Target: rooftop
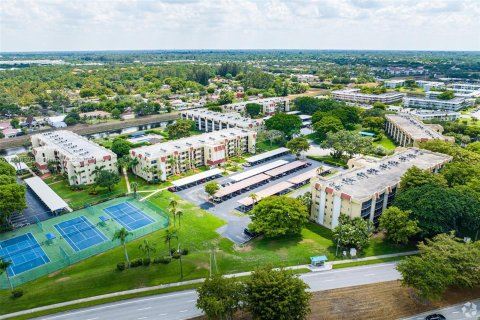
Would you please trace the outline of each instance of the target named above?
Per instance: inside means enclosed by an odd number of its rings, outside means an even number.
[[[443,164],[451,160],[451,156],[415,148],[408,148],[391,156],[380,159],[364,158],[363,166],[353,169],[348,170],[344,172],[326,179],[320,179],[317,182],[338,192],[344,193],[356,199],[362,199],[370,197],[373,193],[381,192],[389,187],[394,187],[401,179],[401,178],[408,169],[415,166],[421,169],[426,169]]]
[[[42,136],[44,141],[48,141],[46,147],[51,146],[55,146],[67,153],[71,156],[71,159],[75,158],[82,159],[90,159],[101,158],[106,155],[114,156],[115,154],[111,151],[77,134],[67,130],[59,130],[55,131],[47,132],[32,136]]]
[[[375,94],[361,93],[361,90],[357,88],[347,88],[345,89],[344,89],[332,91],[332,94],[346,94],[357,95],[367,97],[380,97],[397,96],[401,96],[405,95],[403,93],[393,92],[388,92],[379,94]]]
[[[243,117],[235,113],[224,113],[211,111],[204,109],[196,109],[192,110],[184,111],[181,113],[196,116],[207,117],[216,121],[222,121],[231,123],[248,125],[250,124],[255,125],[259,125],[264,120],[259,119],[257,120]]]
[[[386,115],[386,118],[395,123],[410,135],[414,140],[429,139],[444,139],[444,136],[443,136],[431,128],[415,118],[408,115],[398,114],[396,115]]]
[[[168,154],[174,151],[182,150],[196,146],[210,144],[217,145],[226,138],[232,138],[238,136],[244,136],[250,131],[236,128],[232,128],[206,133],[185,138],[158,143],[153,145],[140,147],[131,150],[138,154],[142,154],[148,157],[157,157]]]

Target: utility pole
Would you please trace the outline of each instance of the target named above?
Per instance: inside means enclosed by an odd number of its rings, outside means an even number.
[[[179,257],[180,267],[181,279],[183,279],[183,272],[182,257],[182,253],[181,248],[179,243],[178,248]]]

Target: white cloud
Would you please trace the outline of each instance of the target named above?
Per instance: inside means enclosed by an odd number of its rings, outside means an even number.
[[[465,50],[480,50],[480,0],[437,0],[423,1],[405,0],[401,1],[385,0],[183,0],[1,0],[0,5],[0,51],[131,49],[209,48],[241,48],[384,49]]]

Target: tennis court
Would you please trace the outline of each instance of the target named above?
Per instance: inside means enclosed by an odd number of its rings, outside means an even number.
[[[146,215],[139,209],[127,201],[116,205],[102,209],[115,220],[128,230],[130,231],[138,229],[155,222],[153,219]]]
[[[108,239],[93,225],[83,216],[81,216],[53,225],[61,235],[73,249],[77,252],[96,245],[103,242]]]
[[[0,257],[5,260],[13,262],[8,269],[9,276],[14,276],[47,263],[50,262],[48,257],[35,238],[32,233],[28,233],[0,242]]]

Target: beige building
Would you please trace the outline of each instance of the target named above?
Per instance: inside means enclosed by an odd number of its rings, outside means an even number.
[[[190,137],[137,148],[130,150],[131,157],[138,159],[138,164],[133,168],[133,172],[137,175],[148,181],[161,180],[166,180],[166,177],[173,175],[201,166],[215,166],[223,164],[228,158],[241,153],[255,153],[256,132],[248,130],[244,130],[236,128],[231,128]]]
[[[261,112],[265,115],[272,115],[279,112],[286,112],[290,111],[289,99],[284,97],[273,97],[271,98],[267,98],[248,101],[241,102],[237,103],[229,104],[221,106],[225,111],[230,112],[238,112],[243,114],[245,112],[245,108],[246,104],[251,103],[261,104],[263,108]]]
[[[372,103],[379,102],[386,104],[392,103],[403,100],[404,93],[390,92],[379,94],[367,94],[361,93],[361,90],[357,88],[347,88],[345,89],[337,90],[331,92],[331,97],[336,100],[347,101],[357,103],[368,104]]]
[[[95,172],[96,168],[102,168],[106,170],[117,171],[116,163],[117,159],[116,154],[106,148],[102,147],[75,133],[65,130],[58,130],[34,135],[31,137],[32,147],[32,153],[34,154],[36,167],[43,173],[48,172],[48,165],[49,161],[54,161],[59,172],[67,174],[70,185],[92,184],[95,180]]]
[[[381,159],[365,156],[350,160],[348,170],[330,177],[316,177],[312,179],[312,200],[311,219],[320,224],[330,229],[337,227],[340,214],[344,214],[352,218],[359,217],[375,222],[383,212],[393,201],[398,188],[401,178],[408,169],[414,166],[435,172],[441,169],[447,162],[451,161],[451,156],[415,148],[406,148],[393,155]]]
[[[232,128],[238,128],[248,130],[261,131],[263,128],[263,119],[252,119],[243,117],[236,113],[225,113],[210,111],[206,109],[194,109],[192,110],[186,110],[181,112],[181,118],[195,121],[198,130],[209,132]]]
[[[437,124],[427,125],[411,115],[402,114],[391,115],[386,115],[385,133],[392,137],[400,146],[407,147],[418,147],[419,143],[434,139],[437,140],[441,140],[449,142],[454,142],[454,138],[445,136],[442,135],[443,127]]]

